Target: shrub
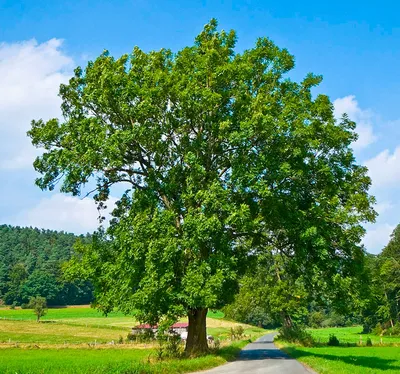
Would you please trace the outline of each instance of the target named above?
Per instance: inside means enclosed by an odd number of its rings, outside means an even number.
[[[392,335],[400,335],[400,322],[398,322],[394,325],[395,326],[390,329],[392,331],[390,331]]]
[[[126,339],[128,341],[136,341],[136,335],[131,332],[129,332]]]
[[[323,322],[325,318],[325,315],[321,312],[315,311],[309,314],[309,326],[315,328],[321,327]]]
[[[383,334],[384,330],[381,324],[379,323],[372,329],[372,333],[375,335],[381,336]]]
[[[306,346],[312,346],[314,343],[313,337],[302,327],[300,326],[285,327],[284,325],[279,331],[278,339],[284,340],[288,342],[300,344]]]
[[[333,334],[332,333],[329,337],[328,344],[327,342],[328,346],[339,346],[340,344],[339,339]]]
[[[366,342],[366,346],[372,346],[372,342],[370,338],[368,337]]]
[[[155,339],[154,332],[151,330],[146,330],[144,331],[139,333],[133,334],[132,332],[128,333],[127,337],[127,341],[134,341],[142,343],[145,342],[149,342]]]
[[[231,340],[240,339],[243,337],[244,333],[244,329],[241,325],[237,325],[239,326],[231,327],[230,332],[230,334]]]
[[[172,358],[180,358],[183,352],[182,340],[179,334],[172,334],[167,337],[167,340],[165,349],[165,353],[167,357]]]

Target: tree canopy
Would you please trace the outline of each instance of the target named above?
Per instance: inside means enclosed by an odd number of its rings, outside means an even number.
[[[97,306],[107,312],[116,306],[128,314],[136,310],[140,319],[151,322],[188,314],[189,330],[186,349],[188,353],[207,350],[205,318],[208,308],[219,308],[231,301],[237,290],[239,278],[260,253],[272,252],[288,258],[291,273],[314,276],[350,275],[362,261],[363,251],[359,243],[364,232],[361,222],[374,220],[373,199],[367,194],[370,183],[365,167],[356,164],[350,144],[356,139],[355,124],[345,115],[339,122],[334,119],[332,103],[326,95],[313,96],[311,90],[321,82],[321,77],[309,73],[299,84],[286,76],[294,66],[294,57],[267,38],[259,38],[254,47],[241,53],[235,51],[236,33],[219,31],[215,20],[211,20],[191,45],[175,53],[167,49],[145,52],[137,47],[132,52],[115,59],[106,51],[84,69],[78,67],[69,83],[60,87],[64,120],[33,121],[29,135],[34,145],[45,150],[33,165],[42,176],[35,181],[40,188],[52,190],[60,182],[62,192],[78,195],[93,178],[97,184],[94,197],[101,209],[107,201],[114,185],[124,186],[126,190],[119,199],[109,229],[99,231],[90,247],[81,246],[81,255],[76,262],[94,283]]]

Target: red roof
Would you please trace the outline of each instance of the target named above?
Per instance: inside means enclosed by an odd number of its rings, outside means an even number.
[[[158,327],[158,325],[154,325],[152,326],[149,324],[141,324],[134,327],[137,329],[157,329]],[[169,328],[186,328],[188,327],[188,323],[184,322],[179,322],[174,324]]]
[[[176,323],[171,326],[171,328],[186,328],[188,327],[188,323],[184,322],[182,323]]]

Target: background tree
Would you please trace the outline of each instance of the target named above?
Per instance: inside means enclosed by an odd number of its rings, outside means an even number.
[[[39,323],[40,322],[40,318],[46,315],[47,313],[47,305],[46,298],[39,296],[35,296],[37,297],[31,297],[28,305],[34,312],[37,317],[37,322]]]
[[[174,318],[186,314],[190,320],[186,349],[188,353],[207,351],[206,316],[208,308],[220,308],[230,302],[237,290],[239,278],[259,253],[275,252],[290,259],[292,273],[311,279],[316,275],[349,274],[357,270],[363,256],[359,243],[364,231],[359,223],[375,219],[367,191],[370,184],[365,168],[356,164],[350,145],[356,139],[355,126],[346,116],[339,122],[335,121],[332,104],[325,95],[312,98],[311,89],[321,82],[321,77],[310,74],[299,84],[284,77],[294,66],[294,59],[287,50],[278,48],[267,38],[258,38],[255,47],[240,54],[235,52],[236,32],[217,31],[217,21],[212,20],[196,38],[194,44],[175,53],[165,49],[146,53],[135,46],[132,54],[115,59],[105,52],[83,70],[78,67],[69,83],[60,87],[64,120],[33,121],[29,134],[34,145],[46,150],[33,164],[42,176],[35,181],[40,188],[53,190],[59,181],[63,192],[78,195],[93,177],[96,182],[95,199],[103,208],[113,186],[118,184],[126,188],[113,213],[114,218],[106,231],[99,230],[91,246],[79,245],[80,254],[75,262],[77,273],[87,269],[87,276],[94,282],[97,307],[107,312],[116,307],[128,314],[137,311],[138,319],[152,323],[164,318]]]
[[[360,295],[360,301],[363,319],[364,331],[368,332],[378,324],[383,328],[393,328],[397,322],[400,324],[400,225],[398,225],[393,232],[389,242],[379,255],[375,256],[371,255],[367,257],[367,265],[363,277],[362,293]]]
[[[78,237],[68,233],[30,228],[13,227],[8,225],[0,225],[0,299],[10,306],[13,302],[17,305],[28,303],[31,296],[41,295],[46,298],[49,305],[82,304],[90,303],[92,299],[92,288],[89,282],[79,280],[67,281],[63,278],[62,269],[62,264],[69,260],[73,253],[73,245]],[[80,236],[80,240],[85,243],[91,242],[90,236]]]

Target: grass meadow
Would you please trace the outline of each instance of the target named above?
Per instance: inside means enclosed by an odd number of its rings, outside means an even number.
[[[296,345],[279,342],[278,343],[290,356],[297,359],[318,373],[323,374],[396,374],[400,373],[400,337],[383,336],[381,345],[381,337],[370,334],[361,334],[362,327],[358,326],[354,327],[313,329],[309,330],[316,342],[316,347],[304,347]],[[338,338],[340,343],[338,347],[327,346],[328,338],[333,334]],[[372,347],[365,346],[368,336],[372,342]]]
[[[69,308],[51,308],[41,322],[37,323],[32,310],[0,308],[0,374],[41,374],[45,373],[90,374],[182,373],[210,368],[224,363],[234,358],[250,338],[254,339],[264,334],[265,330],[241,324],[245,330],[245,340],[232,342],[228,341],[230,328],[239,324],[223,319],[222,312],[209,312],[207,321],[208,333],[222,341],[221,349],[209,355],[192,359],[157,360],[157,343],[129,343],[119,344],[121,337],[124,341],[128,333],[138,322],[131,316],[125,316],[120,313],[112,313],[105,317],[99,312],[88,307],[73,307]]]

